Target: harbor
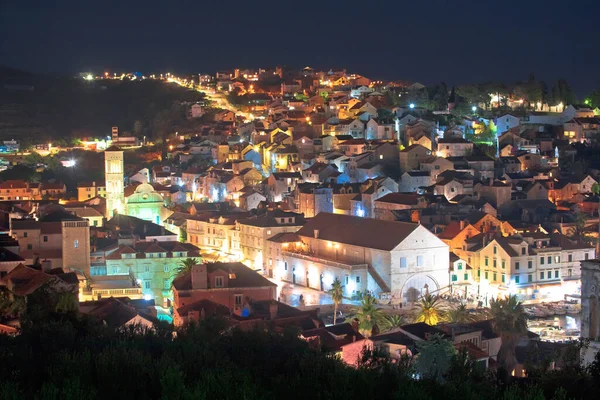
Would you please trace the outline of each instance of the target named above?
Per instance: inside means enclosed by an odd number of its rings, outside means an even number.
[[[553,342],[564,343],[578,340],[581,335],[581,306],[576,300],[571,301],[563,301],[525,305],[526,314],[528,315],[528,330],[539,335],[541,340]]]

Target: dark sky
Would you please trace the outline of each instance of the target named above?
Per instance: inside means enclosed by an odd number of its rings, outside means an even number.
[[[306,64],[319,69],[341,67],[374,78],[415,80],[426,84],[444,81],[450,84],[471,83],[488,80],[512,81],[527,78],[530,72],[549,83],[560,77],[566,77],[580,96],[600,86],[600,26],[597,22],[600,14],[600,0],[506,0],[502,1],[442,0],[383,1],[287,0],[168,1],[58,0],[52,1],[0,0],[0,64],[24,68],[39,72],[123,71],[196,73],[243,67],[270,67],[280,63],[300,68]]]

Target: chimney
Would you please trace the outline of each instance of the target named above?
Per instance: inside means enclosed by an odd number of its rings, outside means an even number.
[[[319,231],[320,230],[316,229],[314,231],[314,238],[317,239],[319,238]]]
[[[278,312],[278,305],[276,301],[271,301],[271,303],[269,305],[269,314],[270,320],[275,320]]]
[[[460,228],[462,231],[465,227],[465,222],[466,221],[462,220],[460,222]]]
[[[192,289],[207,289],[208,283],[207,268],[206,264],[200,264],[192,267],[191,272],[191,281]]]
[[[46,259],[42,261],[41,264],[42,271],[47,272],[51,270],[52,268],[52,262],[49,260]]]
[[[93,182],[93,187],[97,186],[96,185],[96,183],[94,180]]]

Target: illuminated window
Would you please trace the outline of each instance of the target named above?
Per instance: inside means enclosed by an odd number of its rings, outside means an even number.
[[[558,255],[556,256],[555,257],[555,263],[560,263],[560,256]]]

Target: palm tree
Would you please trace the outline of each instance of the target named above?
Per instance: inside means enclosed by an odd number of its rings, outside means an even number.
[[[337,316],[338,306],[343,300],[343,296],[344,286],[342,286],[341,281],[336,277],[332,284],[332,288],[328,292],[331,296],[332,300],[334,304],[334,310],[333,325],[336,325],[337,320]]]
[[[465,304],[462,303],[448,311],[446,315],[448,322],[455,323],[465,323],[470,322],[474,319],[467,309]]]
[[[359,333],[368,338],[372,335],[373,331],[378,329],[380,327],[385,326],[386,319],[382,309],[376,307],[376,299],[369,295],[365,295],[361,301],[361,306],[353,311],[355,312],[354,318],[358,320]]]
[[[405,316],[396,314],[397,315],[390,315],[386,317],[385,331],[389,331],[398,328],[399,328],[407,323],[407,320]]]
[[[494,330],[501,338],[501,346],[498,353],[498,360],[505,368],[508,374],[512,372],[517,362],[515,352],[517,342],[527,331],[527,317],[523,305],[513,294],[503,299],[491,300],[490,305],[489,314],[493,321],[493,326]]]
[[[185,260],[181,261],[180,265],[181,266],[177,268],[177,273],[178,275],[190,272],[193,266],[194,266],[200,263],[199,259],[193,258],[186,258]]]
[[[426,294],[421,298],[417,304],[419,309],[415,322],[423,322],[429,325],[436,325],[445,317],[444,313],[441,309],[441,300],[439,296],[434,296],[430,294]]]

